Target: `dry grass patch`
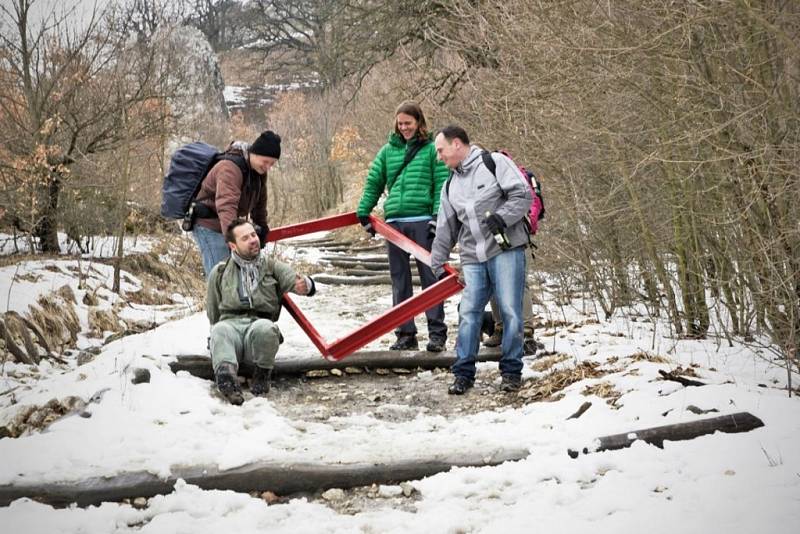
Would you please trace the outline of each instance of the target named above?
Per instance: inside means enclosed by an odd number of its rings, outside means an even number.
[[[80,397],[70,396],[63,399],[52,399],[42,406],[32,405],[23,407],[8,423],[0,427],[0,438],[10,437],[14,438],[31,433],[36,430],[44,430],[54,422],[68,414],[82,409],[86,404]]]
[[[669,359],[663,356],[655,354],[651,354],[644,351],[640,351],[629,356],[630,359],[635,362],[645,361],[655,363],[668,363],[671,361]]]
[[[52,349],[63,351],[63,349],[73,347],[77,339],[77,335],[80,331],[81,326],[73,305],[74,299],[74,294],[72,294],[73,302],[68,302],[63,298],[67,291],[58,290],[60,294],[52,293],[40,296],[35,305],[30,306],[28,314],[31,322],[37,327]]]
[[[27,273],[25,274],[18,274],[14,276],[13,280],[16,282],[24,281],[26,282],[35,283],[39,281],[42,277],[34,273]]]
[[[65,302],[71,304],[76,304],[77,300],[74,292],[70,286],[65,284],[55,292],[55,295],[61,298]]]
[[[146,253],[131,254],[123,258],[121,269],[139,278],[143,288],[135,292],[129,292],[125,297],[131,302],[144,305],[161,305],[174,304],[169,295],[176,293],[181,293],[201,300],[206,294],[206,285],[202,273],[202,268],[199,262],[199,255],[191,243],[192,249],[187,249],[168,245],[168,240],[162,240],[153,251]],[[169,255],[174,261],[165,261],[161,258],[161,254]]]
[[[116,332],[121,328],[121,322],[116,312],[112,309],[105,309],[89,308],[89,336],[97,338],[102,337],[106,331]]]
[[[542,322],[537,322],[535,325],[536,328],[543,328],[552,329],[562,327],[569,327],[573,326],[573,323],[564,320],[556,319],[549,319]]]
[[[537,380],[531,380],[520,390],[519,395],[526,399],[534,401],[556,401],[564,396],[560,392],[567,387],[582,380],[590,378],[599,378],[608,374],[607,370],[600,369],[600,365],[595,362],[585,361],[570,369],[557,370]]]
[[[585,396],[594,395],[598,397],[606,399],[607,404],[611,405],[615,405],[616,401],[620,398],[622,394],[614,388],[614,385],[607,381],[601,381],[601,382],[585,387],[581,394]]]
[[[549,356],[538,359],[530,366],[534,371],[538,372],[542,372],[546,371],[558,363],[570,359],[569,355],[561,353]]]
[[[166,305],[173,304],[172,299],[166,294],[156,289],[151,288],[149,285],[143,285],[142,289],[138,291],[126,293],[126,298],[128,302],[143,305]]]

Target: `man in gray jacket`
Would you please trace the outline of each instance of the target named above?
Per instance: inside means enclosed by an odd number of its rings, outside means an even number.
[[[451,369],[455,378],[448,390],[450,394],[463,394],[474,384],[475,362],[479,346],[482,315],[489,298],[495,295],[503,320],[502,356],[499,363],[502,379],[501,390],[515,392],[521,385],[523,343],[522,300],[525,278],[526,247],[528,243],[528,234],[523,221],[532,201],[529,187],[515,164],[502,154],[492,153],[496,168],[494,175],[483,162],[483,149],[470,145],[466,131],[458,126],[449,126],[440,130],[435,139],[436,155],[453,171],[442,191],[435,236],[431,253],[431,267],[439,279],[445,275],[443,267],[454,244],[459,244],[461,268],[465,286],[459,310],[459,327],[456,345],[456,360]]]

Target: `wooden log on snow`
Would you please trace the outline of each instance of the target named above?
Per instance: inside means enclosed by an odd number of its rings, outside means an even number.
[[[487,451],[461,451],[457,453],[408,458],[382,462],[331,463],[319,462],[299,463],[283,462],[255,463],[223,471],[214,466],[199,466],[176,469],[165,479],[146,472],[123,473],[112,477],[99,477],[55,483],[28,483],[19,480],[12,484],[0,486],[0,506],[7,506],[16,499],[26,497],[55,506],[66,506],[74,502],[81,506],[96,505],[100,503],[138,497],[149,497],[172,492],[178,478],[204,489],[232,490],[237,492],[270,491],[279,495],[316,491],[329,488],[347,488],[416,480],[458,467],[476,467],[498,465],[507,461],[517,461],[525,458],[530,454],[525,448]]]
[[[706,419],[651,428],[630,432],[600,437],[596,440],[592,447],[583,447],[583,453],[622,449],[628,447],[638,439],[663,449],[663,441],[678,441],[691,439],[716,432],[733,433],[746,432],[764,426],[763,422],[752,414],[745,412],[739,412],[733,414]],[[570,449],[567,453],[574,458],[578,456],[578,451]]]
[[[274,372],[278,375],[293,375],[315,370],[345,369],[345,367],[423,369],[448,368],[453,364],[456,358],[454,350],[435,353],[424,351],[387,351],[361,351],[336,361],[327,360],[321,357],[288,359],[278,357],[275,362]],[[195,376],[209,380],[213,378],[210,357],[205,355],[180,355],[168,365],[173,372],[186,371]],[[501,354],[501,348],[482,348],[477,356],[476,362],[499,361]],[[244,364],[240,367],[239,374],[250,377],[252,373],[252,368]]]
[[[316,282],[325,284],[344,285],[359,285],[359,286],[387,284],[391,286],[391,276],[387,274],[386,275],[368,276],[353,277],[325,274],[318,274],[313,277]],[[418,279],[411,282],[415,285],[419,285],[419,281]]]
[[[706,385],[705,383],[695,380],[684,377],[677,374],[673,372],[667,372],[661,369],[657,372],[663,377],[664,380],[677,382],[687,387],[694,386],[702,386]]]
[[[301,237],[299,238],[294,238],[286,240],[285,242],[294,246],[309,245],[329,244],[338,243],[335,239],[331,237],[324,237],[313,239],[304,239]]]
[[[317,248],[324,252],[345,252],[357,254],[363,252],[371,252],[386,248],[386,244],[379,244],[364,246],[359,246],[343,245],[336,243],[337,244],[322,245]]]
[[[592,406],[591,402],[586,401],[580,406],[578,410],[567,418],[567,420],[572,419],[576,419],[578,418],[584,413]]]
[[[386,248],[386,242],[369,245],[361,246],[352,246],[348,249],[352,252],[356,253],[363,252],[367,252],[379,250]]]
[[[388,262],[369,261],[371,262],[363,261],[337,260],[330,260],[329,262],[333,267],[348,268],[359,268],[377,271],[389,271],[389,266]]]
[[[314,281],[336,285],[370,285],[391,284],[391,274],[382,274],[378,271],[366,272],[358,272],[358,274],[353,274],[346,272],[342,275],[337,275],[324,273],[319,275],[314,275]],[[412,285],[421,287],[421,282],[419,277],[415,275],[412,278]]]
[[[341,255],[321,256],[320,259],[327,261],[349,261],[369,263],[388,263],[388,256],[384,254],[382,255],[363,255],[349,256]]]
[[[362,277],[367,276],[376,276],[383,271],[372,270],[366,269],[345,269],[344,274],[346,276]],[[388,272],[388,270],[384,272]]]
[[[348,241],[338,241],[334,239],[327,239],[323,238],[319,240],[307,240],[300,242],[304,244],[308,244],[317,245],[319,248],[323,248],[331,246],[346,246],[350,245],[354,243],[352,240]]]

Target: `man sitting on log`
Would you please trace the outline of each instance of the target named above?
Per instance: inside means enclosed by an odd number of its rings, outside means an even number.
[[[263,396],[269,391],[275,356],[282,338],[276,323],[281,309],[281,298],[288,290],[301,295],[312,296],[316,289],[312,278],[299,275],[288,265],[262,255],[258,235],[253,225],[245,219],[235,219],[227,229],[224,237],[232,253],[229,259],[216,265],[209,275],[206,301],[208,318],[211,324],[210,349],[216,384],[221,394],[232,404],[239,405],[244,401],[237,377],[239,363],[243,360],[254,365],[251,392],[257,396]]]

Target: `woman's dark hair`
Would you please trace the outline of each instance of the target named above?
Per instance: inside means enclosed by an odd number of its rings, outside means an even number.
[[[465,130],[461,127],[457,125],[449,125],[439,130],[437,134],[441,134],[448,142],[452,142],[452,140],[457,138],[466,145],[470,144],[468,136]]]
[[[414,101],[403,101],[397,108],[395,112],[395,132],[399,135],[401,135],[400,131],[397,125],[396,117],[401,113],[406,114],[414,118],[417,122],[417,132],[415,136],[425,140],[428,136],[428,129],[425,117],[419,104]]]

